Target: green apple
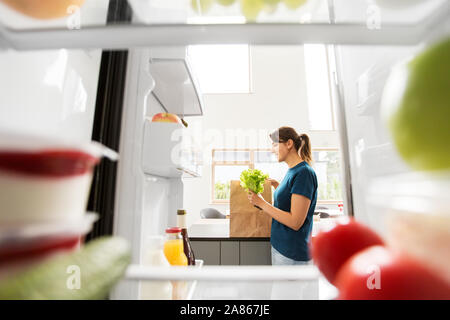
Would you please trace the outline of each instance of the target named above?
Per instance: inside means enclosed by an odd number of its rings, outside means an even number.
[[[295,9],[305,4],[308,0],[283,0],[284,4],[290,9]]]
[[[216,0],[216,2],[223,6],[228,6],[232,5],[235,1],[236,0]]]
[[[247,21],[254,22],[264,6],[264,3],[260,0],[241,0],[241,10]]]
[[[281,0],[262,0],[262,1],[265,5],[274,6],[272,5],[277,5]]]
[[[191,5],[195,12],[196,11],[198,13],[203,14],[207,12],[211,7],[213,4],[213,0],[191,0]]]
[[[264,5],[263,10],[268,13],[270,14],[276,11],[279,3],[280,3],[281,0],[262,0]]]
[[[447,39],[428,48],[410,61],[404,62],[393,68],[392,72],[388,79],[384,90],[381,104],[383,115],[392,136],[393,142],[402,158],[413,168],[417,170],[450,170],[450,38]]]

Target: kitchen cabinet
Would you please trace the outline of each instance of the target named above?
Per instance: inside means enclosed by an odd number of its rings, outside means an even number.
[[[220,241],[191,241],[191,243],[196,259],[200,259],[204,261],[204,265],[220,265]]]
[[[270,242],[266,241],[240,241],[240,248],[239,252],[240,258],[240,265],[271,265],[271,247]]]
[[[240,243],[239,241],[221,241],[220,255],[221,259],[221,265],[239,265],[240,259],[239,247]]]
[[[196,259],[204,260],[205,265],[271,265],[271,253],[270,238],[190,238]]]

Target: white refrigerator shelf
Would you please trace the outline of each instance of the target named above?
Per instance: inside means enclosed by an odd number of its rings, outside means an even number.
[[[427,34],[448,20],[450,3],[444,0],[430,0],[401,10],[379,7],[379,15],[371,16],[367,3],[361,1],[354,3],[360,7],[352,9],[352,4],[347,1],[333,1],[334,5],[330,7],[328,2],[322,0],[308,1],[312,3],[321,1],[320,6],[324,7],[321,14],[313,12],[313,6],[292,11],[280,10],[276,15],[258,18],[256,22],[248,23],[237,6],[232,13],[218,6],[212,14],[196,14],[190,7],[190,1],[179,1],[179,8],[165,8],[154,20],[136,16],[129,22],[105,24],[108,1],[104,1],[102,9],[95,6],[96,1],[87,1],[81,9],[81,23],[76,29],[68,25],[68,17],[55,20],[40,20],[28,18],[0,4],[0,48],[22,50],[72,48],[82,48],[125,49],[138,47],[203,44],[233,44],[246,43],[256,45],[292,45],[308,43],[371,45],[412,45],[420,43]],[[145,0],[153,10],[147,10],[148,14],[156,13],[159,5],[157,1]],[[179,11],[183,12],[183,18],[173,20]],[[376,23],[371,25],[373,18]]]

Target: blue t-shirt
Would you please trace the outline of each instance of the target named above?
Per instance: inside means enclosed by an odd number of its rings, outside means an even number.
[[[297,194],[302,195],[311,200],[310,206],[307,215],[303,224],[297,232],[272,218],[271,230],[271,244],[275,249],[288,258],[298,261],[306,261],[310,260],[308,245],[309,237],[312,229],[313,221],[313,214],[315,209],[317,198],[317,190],[318,184],[316,175],[313,169],[304,161],[288,170],[284,178],[274,193],[274,206],[289,213],[291,209],[291,194]]]

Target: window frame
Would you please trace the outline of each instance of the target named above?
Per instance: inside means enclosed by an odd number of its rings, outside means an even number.
[[[230,200],[224,199],[215,199],[215,166],[219,165],[224,166],[241,165],[248,165],[250,169],[254,169],[255,163],[254,161],[255,157],[255,152],[263,151],[267,152],[267,151],[271,152],[273,149],[265,148],[258,149],[244,148],[216,148],[211,150],[212,159],[211,163],[210,200],[210,204],[229,204]],[[248,161],[215,161],[214,156],[216,151],[246,151],[250,152],[250,157]],[[343,204],[343,199],[341,200],[317,200],[317,205],[321,204],[324,205],[334,205]],[[335,151],[339,152],[339,148],[331,147],[321,147],[317,148],[313,148],[311,152],[320,151]]]
[[[250,149],[228,148],[217,148],[212,150],[211,173],[211,180],[210,187],[211,185],[210,197],[210,204],[228,204],[230,201],[226,199],[215,199],[215,166],[233,166],[231,165],[239,166],[248,165],[250,169],[254,169],[254,153],[251,151],[256,149]],[[250,161],[215,161],[214,156],[216,151],[250,151]]]
[[[334,205],[343,204],[344,200],[320,200],[318,198],[317,202],[317,205],[321,204],[325,205],[329,204],[330,205]],[[320,151],[334,151],[339,152],[340,150],[339,148],[333,147],[319,147],[317,148],[312,148],[311,152]]]

